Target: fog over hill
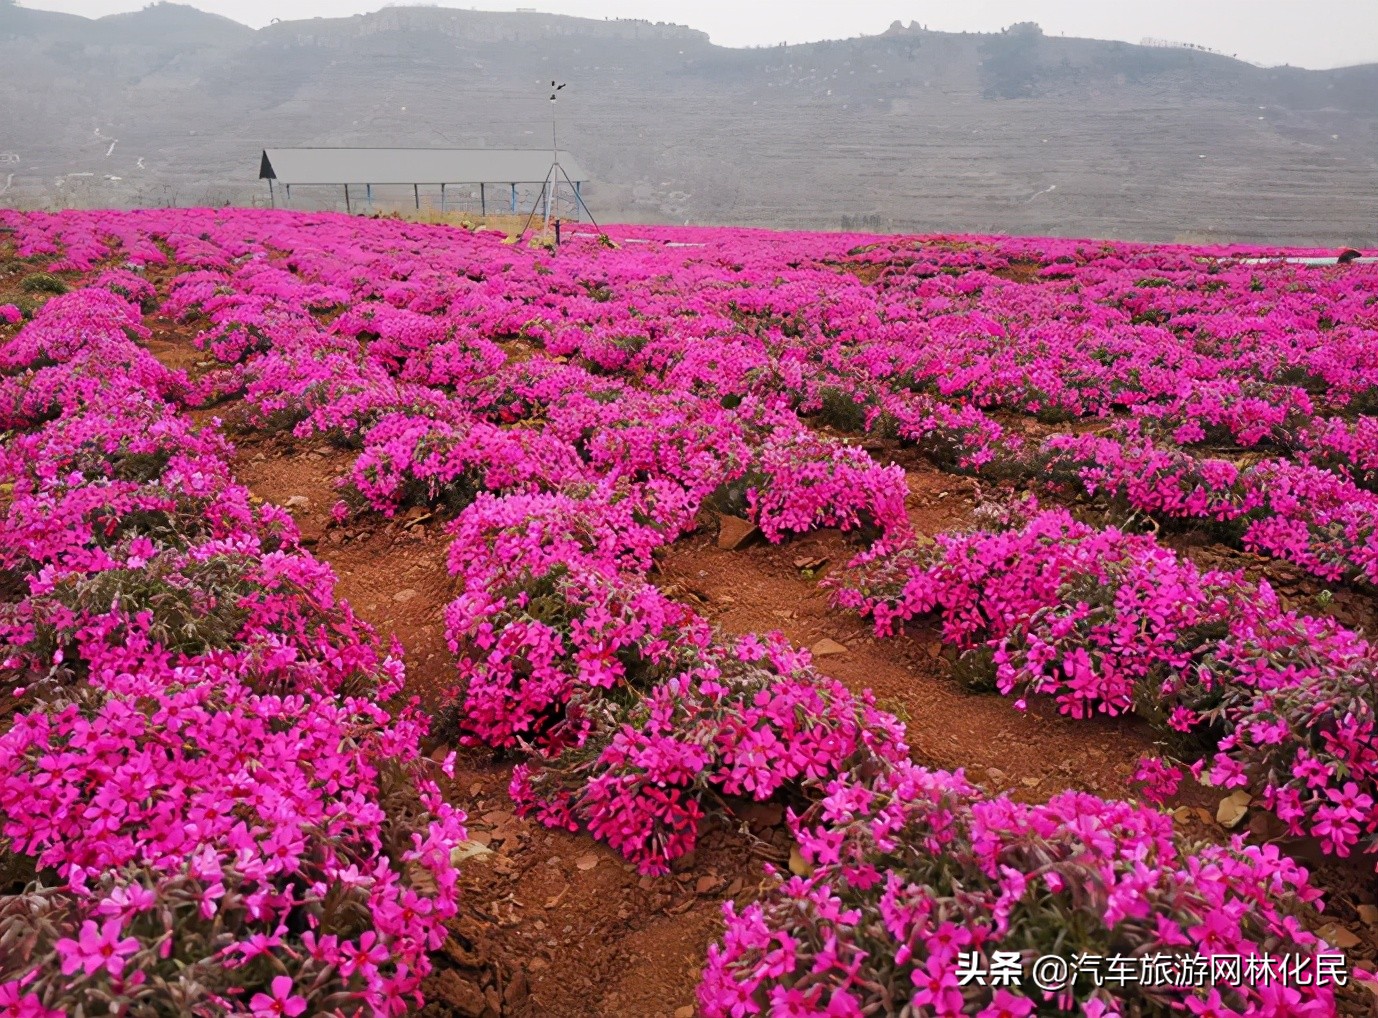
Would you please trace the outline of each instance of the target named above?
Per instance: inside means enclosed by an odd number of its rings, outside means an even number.
[[[559,103],[561,147],[574,153],[593,179],[585,193],[595,214],[614,221],[729,223],[764,226],[1081,234],[1157,240],[1188,239],[1336,245],[1378,243],[1378,64],[1337,70],[1265,69],[1207,52],[1046,36],[1028,23],[994,35],[936,33],[897,23],[884,35],[779,48],[727,49],[691,28],[645,22],[400,7],[355,17],[275,23],[259,31],[174,3],[96,20],[26,9],[0,0],[0,203],[114,205],[267,201],[266,187],[257,180],[259,150],[265,146],[334,145],[549,147],[549,78],[570,82]],[[310,196],[327,204],[342,198],[324,190]]]

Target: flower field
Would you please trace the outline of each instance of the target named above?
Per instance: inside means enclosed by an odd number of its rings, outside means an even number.
[[[574,234],[557,254],[490,234],[383,219],[224,209],[0,215],[0,1015],[67,1015],[829,1015],[1363,1015],[1378,1007],[1378,648],[1367,640],[1378,613],[1378,268],[1244,261],[1266,252],[1041,239],[884,237],[648,227]],[[1032,977],[1045,956],[1069,960],[1055,979]],[[1120,958],[1114,978],[1088,960]]]

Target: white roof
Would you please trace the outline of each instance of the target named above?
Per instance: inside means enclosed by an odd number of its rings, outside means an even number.
[[[397,184],[496,183],[525,184],[544,182],[552,165],[551,150],[370,148],[270,148],[263,151],[259,178],[270,178],[284,184]],[[559,152],[560,167],[572,182],[588,180],[586,174],[566,151]]]

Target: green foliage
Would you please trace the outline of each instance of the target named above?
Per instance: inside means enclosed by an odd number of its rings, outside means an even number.
[[[25,276],[20,282],[20,288],[27,293],[33,293],[44,292],[56,295],[67,293],[69,289],[66,283],[56,276],[49,273],[40,272]]]

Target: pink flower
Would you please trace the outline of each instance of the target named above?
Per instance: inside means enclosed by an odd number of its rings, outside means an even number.
[[[1000,987],[995,993],[992,1003],[979,1012],[977,1018],[1026,1018],[1034,1009],[1033,1001],[1025,997],[1015,995]]]
[[[340,973],[347,977],[357,971],[371,976],[376,970],[377,966],[387,962],[389,955],[387,950],[378,940],[377,934],[370,930],[361,935],[357,944],[346,943],[341,948]]]
[[[911,998],[911,1004],[917,1008],[927,1006],[939,1015],[959,1015],[963,1008],[963,1000],[957,979],[950,962],[933,956],[927,962],[923,969],[915,969],[911,976],[916,989]]]
[[[1373,798],[1366,794],[1362,794],[1355,782],[1349,781],[1340,789],[1332,787],[1326,790],[1327,797],[1336,804],[1334,816],[1362,821],[1368,815],[1374,804]]]
[[[293,980],[289,975],[274,977],[270,985],[271,994],[258,993],[251,998],[250,1005],[254,1018],[277,1018],[282,1015],[291,1018],[301,1014],[307,1007],[306,999],[293,993]]]
[[[84,921],[77,939],[65,938],[58,940],[54,946],[62,958],[62,973],[69,975],[80,969],[89,976],[102,968],[111,976],[118,976],[123,969],[126,957],[139,950],[139,942],[135,937],[120,938],[122,924],[119,918],[111,918],[98,927],[94,920]]]
[[[22,987],[20,981],[11,981],[0,984],[0,1018],[63,1018],[63,1012],[45,1007],[37,995],[26,991]]]

